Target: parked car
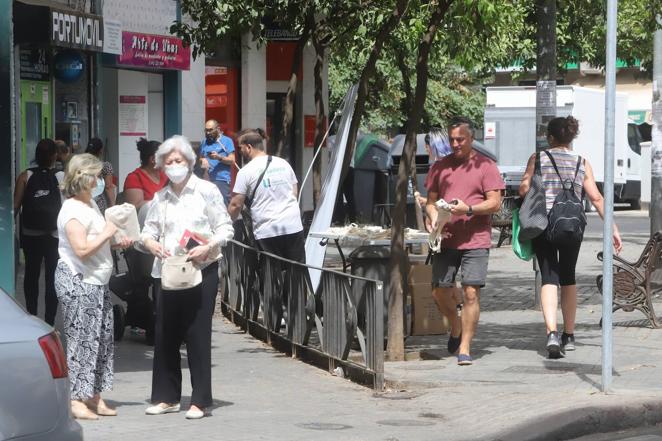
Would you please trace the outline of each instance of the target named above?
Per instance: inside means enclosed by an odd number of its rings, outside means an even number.
[[[51,327],[39,319],[28,314],[15,300],[0,289],[0,440],[61,441],[72,441],[83,440],[82,427],[72,418],[71,411],[68,372],[65,354],[58,333]]]

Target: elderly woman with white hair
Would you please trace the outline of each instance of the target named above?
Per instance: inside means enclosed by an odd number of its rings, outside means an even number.
[[[156,257],[152,271],[157,286],[155,338],[151,400],[153,405],[146,409],[146,415],[156,415],[180,411],[181,388],[180,346],[185,341],[192,386],[192,393],[190,407],[186,414],[187,419],[199,419],[206,415],[205,409],[212,405],[211,378],[211,326],[219,280],[218,271],[218,260],[221,254],[220,247],[233,237],[233,227],[220,192],[215,185],[199,178],[192,173],[197,158],[188,140],[181,136],[173,136],[165,141],[156,152],[156,165],[167,174],[169,182],[163,189],[156,193],[146,218],[141,237],[142,246]],[[189,280],[181,290],[166,282],[168,263],[173,256],[185,256],[202,275],[195,280]]]
[[[98,419],[98,415],[114,416],[117,412],[105,404],[100,394],[111,389],[113,381],[113,316],[111,299],[107,286],[113,267],[110,240],[118,228],[110,222],[106,222],[94,200],[103,191],[102,164],[96,157],[90,154],[75,155],[70,161],[61,187],[66,198],[57,217],[59,243],[58,250],[60,258],[55,271],[55,290],[63,312],[63,325],[67,345],[67,363],[69,371],[72,414],[78,419]],[[123,238],[118,247],[128,248],[132,241]]]

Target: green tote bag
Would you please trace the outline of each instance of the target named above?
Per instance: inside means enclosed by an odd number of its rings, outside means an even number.
[[[519,239],[520,228],[519,213],[519,208],[513,209],[512,224],[512,248],[516,256],[521,259],[527,261],[531,260],[534,254],[531,240],[525,240],[521,242]]]

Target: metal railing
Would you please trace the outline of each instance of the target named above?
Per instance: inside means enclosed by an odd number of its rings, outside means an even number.
[[[356,276],[329,269],[320,268],[285,259],[275,255],[257,250],[232,239],[224,249],[221,308],[224,315],[251,335],[264,341],[280,351],[302,360],[327,369],[334,374],[346,377],[358,383],[370,385],[377,390],[382,390],[384,385],[384,321],[383,282]],[[321,281],[317,291],[313,292],[309,274],[309,269],[321,271]]]

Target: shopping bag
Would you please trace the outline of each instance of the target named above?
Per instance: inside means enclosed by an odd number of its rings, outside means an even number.
[[[541,175],[539,153],[537,153],[534,171],[529,190],[525,196],[519,211],[518,217],[521,237],[526,240],[535,238],[544,232],[548,224],[545,190],[543,184]]]
[[[519,208],[513,208],[512,229],[512,248],[516,256],[523,260],[528,261],[532,258],[534,254],[533,252],[532,243],[530,239],[528,240],[520,241],[520,232],[521,228],[519,218]]]

